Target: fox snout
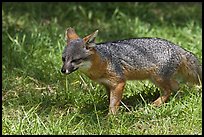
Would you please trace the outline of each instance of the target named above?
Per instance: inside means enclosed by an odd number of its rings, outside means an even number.
[[[69,74],[77,70],[79,68],[76,67],[70,63],[66,64],[64,64],[61,69],[61,72],[64,74]]]

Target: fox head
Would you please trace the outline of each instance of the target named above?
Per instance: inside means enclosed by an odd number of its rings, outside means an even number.
[[[94,54],[93,53],[92,49],[95,45],[95,39],[97,35],[98,31],[97,29],[94,33],[93,33],[83,38],[83,39],[78,36],[73,28],[68,28],[65,33],[67,42],[67,44],[63,52],[62,57],[63,66],[62,67],[61,72],[65,74],[69,74],[73,72],[78,69],[87,69],[91,66],[91,62],[89,61],[90,55]]]

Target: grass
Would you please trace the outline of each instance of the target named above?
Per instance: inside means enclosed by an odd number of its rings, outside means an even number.
[[[90,80],[84,75],[79,72],[75,72],[69,76],[65,76],[60,73],[61,65],[61,55],[65,45],[64,34],[65,29],[70,26],[74,27],[80,36],[84,36],[98,29],[99,33],[98,37],[95,41],[99,42],[136,37],[159,37],[167,39],[194,53],[202,64],[202,27],[201,23],[202,15],[202,8],[200,3],[130,3],[125,3],[24,3],[2,3],[2,106],[2,134],[48,134],[52,135],[73,134],[136,134],[144,135],[151,134],[202,134],[202,89],[195,86],[189,87],[182,85],[180,90],[172,95],[169,102],[159,108],[155,108],[149,105],[159,94],[158,88],[148,81],[129,81],[126,85],[122,100],[130,110],[129,112],[121,103],[118,115],[107,117],[108,107],[108,99],[104,88],[100,85]]]

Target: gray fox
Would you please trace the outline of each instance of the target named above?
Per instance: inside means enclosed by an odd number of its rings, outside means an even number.
[[[95,41],[96,35],[97,37],[98,30],[82,39],[78,36],[73,28],[68,28],[66,31],[67,46],[66,46],[62,55],[63,66],[62,67],[61,72],[65,74],[69,74],[73,72],[78,69],[84,73],[91,79],[98,82],[105,86],[108,94],[110,104],[109,105],[109,113],[115,114],[122,98],[122,95],[126,80],[141,80],[148,79],[158,86],[162,92],[161,96],[152,103],[156,106],[159,106],[167,100],[171,94],[171,92],[179,89],[177,78],[178,76],[182,78],[187,82],[195,84],[201,84],[202,80],[202,67],[199,63],[198,59],[190,52],[186,51],[179,46],[169,41],[159,38],[138,38],[121,40],[110,42],[100,43],[96,44]]]

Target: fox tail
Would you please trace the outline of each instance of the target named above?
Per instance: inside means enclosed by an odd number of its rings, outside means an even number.
[[[193,54],[189,52],[185,52],[185,54],[182,54],[182,62],[180,66],[181,70],[181,73],[184,78],[187,82],[189,82],[193,84],[202,85],[202,65],[200,65],[198,60]]]

